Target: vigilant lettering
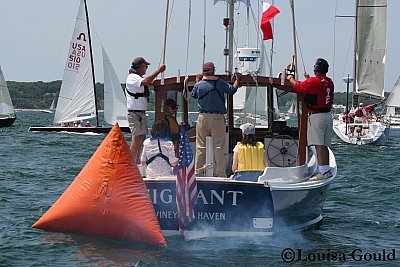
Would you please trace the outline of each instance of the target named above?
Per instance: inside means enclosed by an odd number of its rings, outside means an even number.
[[[226,205],[237,206],[240,198],[244,193],[241,191],[227,191],[223,190],[219,191],[213,190],[208,190],[204,192],[200,189],[198,192],[198,198],[195,204],[210,205],[214,205],[216,204],[221,206]],[[155,189],[149,189],[148,191],[153,204],[170,204],[175,203],[175,193],[170,189],[165,189],[161,190]]]

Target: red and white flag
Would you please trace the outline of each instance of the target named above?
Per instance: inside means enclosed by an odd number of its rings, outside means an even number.
[[[176,184],[176,200],[178,213],[179,229],[183,233],[186,225],[191,222],[194,218],[194,206],[197,200],[198,195],[196,178],[194,174],[195,173],[194,162],[194,158],[193,154],[186,132],[182,126],[181,141],[179,151],[179,157],[178,170]]]
[[[278,14],[281,12],[274,6],[269,3],[265,2],[263,2],[263,13],[260,26],[263,33],[263,40],[266,40],[273,39],[273,35],[272,28],[270,21],[271,20]]]

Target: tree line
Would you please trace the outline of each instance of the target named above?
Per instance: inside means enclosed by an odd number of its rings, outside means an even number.
[[[14,108],[21,109],[48,109],[50,106],[54,98],[57,98],[61,87],[61,79],[56,81],[46,82],[41,81],[33,82],[25,82],[7,81],[7,85],[13,102]],[[104,109],[104,84],[98,82],[95,86],[97,102],[98,109]],[[285,107],[286,104],[296,98],[294,94],[289,93],[279,96],[279,103],[280,107]],[[346,105],[346,92],[335,92],[334,99],[334,104],[339,104]],[[189,105],[190,111],[195,111],[198,109],[194,99],[189,99],[190,103]],[[150,110],[154,110],[154,95],[150,99],[148,109]],[[365,99],[365,103],[372,102],[372,100]],[[349,100],[351,103],[351,95],[349,95]],[[124,88],[125,84],[121,84],[122,88]]]

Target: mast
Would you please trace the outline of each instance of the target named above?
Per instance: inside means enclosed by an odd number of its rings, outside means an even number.
[[[234,19],[234,0],[228,0],[227,2],[228,24],[227,26],[225,21],[224,19],[224,24],[227,28],[227,39],[228,44],[227,45],[227,49],[225,49],[224,53],[227,57],[226,75],[230,76],[232,75],[233,65],[233,47]],[[228,108],[227,113],[228,119],[229,117],[228,126],[234,125],[233,124],[233,95],[229,94],[228,93],[227,100],[227,104]],[[226,54],[226,50],[228,50],[227,52]]]
[[[292,23],[293,41],[293,51],[294,55],[293,57],[293,61],[295,68],[295,79],[298,79],[298,75],[297,60],[297,51],[296,34],[295,17],[294,0],[291,0],[291,7]]]
[[[234,0],[229,0],[227,1],[228,9],[229,25],[228,28],[228,48],[229,52],[228,55],[227,70],[226,70],[228,75],[230,75],[232,74],[233,66],[233,46],[234,38],[233,40],[234,22]]]
[[[89,47],[90,54],[91,58],[91,62],[93,82],[94,97],[95,103],[96,121],[96,126],[99,127],[98,112],[97,104],[97,100],[95,86],[95,76],[94,67],[93,56],[91,40],[90,28],[88,12],[87,4],[86,0],[83,0],[85,5],[85,10],[87,26],[88,33]]]
[[[166,52],[167,38],[168,26],[168,22],[169,4],[169,0],[166,0],[166,8],[165,17],[164,32],[163,49],[162,60],[162,64],[165,64],[166,60]],[[165,72],[161,73],[161,80],[163,84],[164,82],[164,73]]]
[[[357,78],[356,74],[357,68],[357,38],[358,38],[357,34],[357,30],[358,22],[357,24],[358,18],[358,6],[359,0],[356,0],[356,6],[354,27],[355,27],[354,50],[354,56],[353,65],[354,63],[353,70],[353,75],[354,79],[353,86],[353,90],[352,105],[355,109],[356,106],[358,106],[358,96],[356,93]]]

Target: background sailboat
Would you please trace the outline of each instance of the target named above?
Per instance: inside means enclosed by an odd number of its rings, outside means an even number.
[[[292,100],[291,105],[288,110],[287,113],[291,115],[296,114],[297,114],[297,111],[296,104],[295,100]]]
[[[378,101],[382,100],[384,96],[384,71],[386,52],[387,1],[388,0],[356,0],[356,20],[355,24],[356,30],[355,53],[354,57],[355,71],[355,80],[353,84],[353,108],[358,106],[360,96],[366,96],[378,99]],[[374,120],[370,120],[364,123],[355,124],[346,122],[342,120],[343,115],[334,120],[333,129],[337,136],[346,142],[359,145],[376,143],[380,144],[384,144],[386,140],[384,132],[385,126],[382,122]]]
[[[8,127],[12,126],[12,125],[16,119],[16,117],[12,102],[6,82],[2,71],[1,66],[0,67],[0,127]]]
[[[103,60],[104,78],[104,119],[108,124],[113,125],[116,123],[118,123],[120,127],[129,127],[129,124],[127,120],[126,103],[126,98],[125,93],[118,79],[115,71],[104,48],[102,47]]]
[[[81,0],[74,30],[70,44],[61,87],[54,117],[53,124],[58,126],[40,127],[30,127],[29,131],[57,131],[80,132],[91,132],[102,133],[110,131],[111,127],[104,127],[99,124],[99,118],[96,100],[94,66],[92,52],[89,21],[88,16],[86,0]],[[113,81],[118,80],[107,56],[107,70],[106,75],[112,76],[111,81],[107,76],[107,87],[111,91]],[[88,127],[73,127],[73,124],[81,125],[84,120],[88,120],[94,118],[96,119],[96,125]],[[113,123],[118,122],[108,116],[114,112],[107,112],[107,122]],[[107,103],[107,108],[112,101],[108,96]],[[128,132],[129,128],[123,127],[124,131]],[[113,87],[115,88],[122,87],[118,81],[118,86]]]
[[[50,106],[49,109],[41,110],[39,111],[46,113],[54,113],[52,112],[56,110],[55,108],[56,96],[54,93],[54,96]]]
[[[396,112],[396,108],[400,108],[400,77],[399,77],[395,85],[389,95],[387,99],[385,104],[386,108],[386,113],[383,118],[383,119],[386,124],[385,134],[388,136],[393,136],[400,137],[400,115]]]

